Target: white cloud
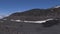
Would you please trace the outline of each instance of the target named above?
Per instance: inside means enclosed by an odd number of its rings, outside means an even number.
[[[0,19],[4,18],[2,17],[4,16],[0,16]]]
[[[3,17],[8,17],[10,15],[0,15],[0,19],[5,18]]]

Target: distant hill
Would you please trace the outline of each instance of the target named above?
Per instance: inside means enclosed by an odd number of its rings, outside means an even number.
[[[44,9],[33,9],[22,12],[17,12],[12,14],[8,17],[6,18],[9,19],[16,19],[25,20],[34,21],[38,20],[42,20],[50,18],[60,18],[60,7],[56,8],[52,8]]]

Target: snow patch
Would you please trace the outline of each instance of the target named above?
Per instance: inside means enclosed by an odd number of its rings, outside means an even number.
[[[52,19],[46,19],[48,20],[38,21],[25,21],[23,22],[34,23],[43,23],[50,20],[54,20]]]
[[[47,21],[25,21],[23,22],[34,23],[43,23]]]
[[[17,22],[21,22],[21,20],[14,20]]]
[[[17,20],[11,19],[11,21],[21,22],[21,20]]]
[[[27,21],[17,20],[11,19],[11,21],[20,22],[31,23],[45,23],[47,21],[52,20],[54,19],[50,19],[39,21]]]

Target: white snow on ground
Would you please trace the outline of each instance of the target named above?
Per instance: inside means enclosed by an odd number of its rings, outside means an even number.
[[[16,20],[12,19],[9,21],[20,22],[31,23],[45,23],[47,21],[52,20],[54,19],[48,19],[40,21],[28,21]],[[8,19],[4,19],[2,20],[7,20]],[[2,22],[4,21],[0,21]]]
[[[47,21],[24,21],[24,22],[28,23],[26,22],[31,23],[43,23]]]
[[[21,22],[21,20],[14,20],[17,22]]]
[[[17,20],[11,19],[11,21],[21,22],[21,20]]]
[[[43,23],[50,20],[54,20],[53,19],[49,19],[41,21],[27,21],[17,20],[11,19],[11,21],[21,22],[30,23]]]
[[[50,20],[54,20],[52,19],[46,19],[48,20],[38,21],[25,21],[23,22],[34,23],[43,23]]]

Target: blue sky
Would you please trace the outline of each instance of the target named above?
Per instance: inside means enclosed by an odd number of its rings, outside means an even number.
[[[18,12],[22,12],[22,11],[31,9],[36,8],[49,8],[56,5],[60,5],[60,0],[0,0],[0,15],[7,15],[11,13]]]

